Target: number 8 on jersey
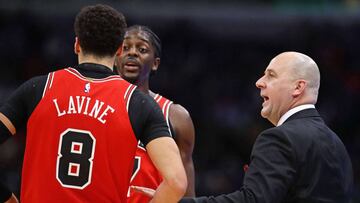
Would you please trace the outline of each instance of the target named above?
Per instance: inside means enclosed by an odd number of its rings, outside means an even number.
[[[73,188],[78,189],[83,189],[92,182],[91,180],[93,161],[96,141],[91,132],[82,130],[74,129],[69,128],[63,132],[60,136],[58,153],[56,173],[57,179],[63,187]]]

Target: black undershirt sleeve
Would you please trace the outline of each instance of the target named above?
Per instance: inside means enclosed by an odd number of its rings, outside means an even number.
[[[3,106],[1,106],[0,110],[12,123],[15,127],[17,129],[25,125],[29,117],[42,97],[42,92],[44,88],[47,79],[46,75],[42,76],[35,77],[27,81],[15,90],[5,102]]]
[[[11,197],[12,193],[10,190],[1,183],[0,184],[0,202],[4,202],[8,200]]]
[[[162,137],[171,137],[168,126],[166,122],[163,114],[159,106],[153,98],[136,89],[130,99],[129,108],[129,113],[130,121],[132,125],[134,132],[137,138],[145,145],[155,138]]]
[[[29,80],[24,83],[14,91],[0,108],[0,112],[4,114],[12,123],[16,129],[18,129],[25,125],[29,117],[42,97],[42,92],[44,88],[47,78],[46,76],[39,76]],[[4,185],[0,182],[0,202],[5,202],[10,198],[12,194],[10,190]],[[11,135],[11,134],[7,127],[0,121],[0,144],[6,141]]]
[[[11,137],[11,134],[7,127],[1,122],[0,123],[0,144],[4,143],[7,139]]]

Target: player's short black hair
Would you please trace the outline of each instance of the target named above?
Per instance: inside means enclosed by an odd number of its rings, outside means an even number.
[[[84,54],[92,54],[100,57],[111,56],[115,55],[117,49],[121,46],[126,27],[127,27],[125,18],[122,13],[109,6],[101,4],[96,5],[83,7],[76,17],[74,25],[75,35],[77,36]]]
[[[149,27],[141,25],[135,25],[128,27],[126,30],[126,32],[134,30],[138,30],[141,31],[146,32],[149,36],[150,41],[155,51],[155,57],[156,57],[160,58],[161,56],[162,49],[161,46],[161,41],[160,39]]]

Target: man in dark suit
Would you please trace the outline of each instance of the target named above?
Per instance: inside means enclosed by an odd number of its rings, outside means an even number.
[[[253,148],[250,165],[245,175],[243,185],[241,189],[230,194],[226,194],[213,197],[185,198],[180,203],[194,203],[217,202],[225,203],[229,202],[286,203],[290,202],[303,203],[339,203],[350,202],[353,179],[352,165],[344,145],[337,135],[330,129],[326,125],[314,106],[317,100],[320,81],[320,74],[316,63],[309,57],[303,54],[295,52],[286,52],[280,54],[273,59],[266,69],[263,76],[255,84],[260,90],[260,94],[264,101],[262,105],[261,115],[276,126],[262,132],[258,137]]]

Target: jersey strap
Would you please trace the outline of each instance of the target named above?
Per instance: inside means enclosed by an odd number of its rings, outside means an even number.
[[[164,116],[167,123],[169,132],[172,137],[173,137],[172,133],[170,129],[169,113],[170,107],[173,103],[174,102],[158,94],[157,93],[154,97],[154,99],[159,105],[162,110]]]
[[[42,98],[43,98],[47,91],[50,90],[51,86],[52,88],[52,83],[54,78],[55,72],[50,72],[48,75],[46,83],[43,91]]]
[[[126,103],[126,110],[128,111],[130,99],[134,91],[137,87],[136,85],[130,84],[127,89],[124,95],[124,99]]]
[[[152,162],[145,149],[143,145],[139,141],[136,153],[133,174],[131,178],[131,186],[138,186],[146,188],[150,190],[155,190],[159,185],[163,179],[161,175]],[[154,95],[154,99],[158,104],[162,111],[165,119],[168,125],[169,126],[169,112],[170,107],[173,103],[173,102],[162,96],[158,94]],[[145,195],[136,192],[129,187],[128,192],[128,196],[127,203],[138,203],[149,202],[150,198]],[[169,127],[168,127],[171,136],[173,136]]]

